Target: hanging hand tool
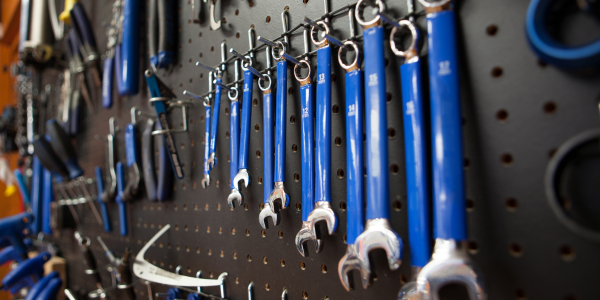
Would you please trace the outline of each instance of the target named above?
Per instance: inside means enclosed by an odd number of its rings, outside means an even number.
[[[27,259],[27,248],[26,244],[23,240],[23,235],[27,235],[29,232],[29,227],[32,223],[33,217],[30,213],[22,213],[20,214],[0,219],[0,236],[9,240],[11,244],[22,260]]]
[[[161,269],[151,264],[144,259],[144,256],[147,251],[166,231],[170,229],[170,225],[166,224],[161,230],[150,239],[138,253],[135,258],[133,269],[134,274],[139,278],[147,281],[161,284],[171,286],[197,287],[218,286],[222,286],[224,279],[229,273],[224,272],[219,275],[218,279],[203,279],[180,275]]]
[[[307,222],[313,234],[313,239],[317,237],[315,225],[319,222],[324,221],[326,222],[329,235],[333,234],[337,228],[337,218],[331,207],[331,127],[331,48],[327,39],[318,40],[315,36],[318,33],[319,29],[312,25],[311,32],[311,40],[317,47],[317,84],[316,131],[316,155],[315,160],[316,168],[315,173],[314,208],[307,218]],[[324,34],[329,35],[329,26],[324,21],[318,21],[317,24],[324,28]],[[327,1],[325,6],[327,9]]]
[[[215,18],[216,18],[215,14],[215,10],[216,2],[219,0],[209,0],[210,2],[210,16],[211,14],[210,20],[210,24],[211,30],[217,30],[221,28],[221,19],[217,22]]]
[[[141,0],[122,0],[121,31],[121,36],[115,50],[116,70],[117,74],[116,76],[119,95],[124,96],[131,96],[136,95],[139,91],[139,63],[140,57],[139,52],[140,44],[140,11],[142,11]],[[171,128],[164,126],[163,123],[163,128]]]
[[[248,31],[249,45],[250,56],[243,57],[242,68],[244,72],[244,82],[242,110],[241,128],[238,165],[238,173],[234,179],[234,184],[235,190],[239,191],[239,182],[244,181],[246,189],[250,184],[251,178],[248,172],[249,149],[250,139],[252,106],[253,83],[254,77],[253,71],[257,71],[252,67],[253,61],[253,50],[255,46],[254,37],[254,30],[252,26]],[[238,193],[235,199],[240,206],[243,202],[243,198],[242,195]],[[238,56],[234,50],[230,48],[230,51]],[[233,207],[233,203],[229,202],[230,206]],[[264,78],[263,74],[258,78]]]
[[[127,183],[121,196],[123,201],[131,201],[140,194],[140,188],[142,180],[142,169],[140,165],[140,153],[138,143],[138,134],[136,126],[136,111],[134,106],[130,109],[131,115],[131,122],[126,126],[125,133],[125,140],[127,163],[128,170]]]
[[[5,276],[1,281],[0,289],[5,290],[16,284],[23,279],[30,277],[36,281],[40,278],[39,274],[43,272],[43,266],[52,256],[47,252],[42,252],[36,256],[36,257],[24,260],[17,265],[17,267],[8,272]]]
[[[263,93],[263,146],[264,176],[263,180],[264,190],[263,189],[264,206],[259,215],[259,223],[263,229],[268,229],[268,223],[264,220],[270,216],[274,225],[279,225],[279,220],[278,213],[273,213],[270,207],[269,198],[273,189],[274,179],[274,171],[273,167],[274,153],[274,105],[271,87],[272,83],[270,71],[268,71],[266,76],[258,79],[258,85]],[[271,68],[271,48],[267,46],[266,51],[267,70]],[[262,85],[268,81],[268,85],[264,86]]]
[[[211,120],[211,110],[210,97],[212,97],[212,92],[208,97],[204,99],[203,104],[205,108],[205,130],[204,147],[204,151],[203,168],[204,166],[203,174],[204,176],[201,182],[203,188],[207,188],[210,184],[210,167],[208,163],[210,147],[209,146],[210,142]],[[213,74],[211,71],[209,74],[209,92],[213,91],[212,90],[212,80]]]
[[[81,236],[79,232],[75,230],[74,236],[83,254],[83,258],[84,258],[83,262],[84,270],[85,274],[91,275],[98,289],[102,290],[102,283],[99,271],[98,270],[96,260],[92,253],[90,249],[91,244],[91,240],[87,237]]]
[[[363,173],[364,163],[363,159],[364,155],[363,146],[363,118],[364,110],[363,87],[363,73],[360,68],[359,57],[359,49],[355,42],[347,41],[344,47],[339,47],[338,60],[340,64],[347,72],[345,76],[346,96],[346,138],[347,142],[346,149],[347,173],[347,236],[346,240],[347,248],[345,255],[341,258],[338,267],[338,274],[344,288],[349,292],[351,288],[351,283],[349,279],[350,271],[355,270],[362,271],[362,267],[358,258],[358,246],[355,242],[358,235],[364,231],[364,200]],[[354,60],[349,64],[344,63],[343,58],[346,52],[346,47],[354,48]],[[361,273],[361,277],[367,277],[370,275],[365,275]],[[351,30],[351,36],[355,35]],[[351,9],[349,13],[354,13]]]
[[[401,262],[402,246],[402,240],[391,228],[389,221],[389,215],[388,166],[388,152],[385,67],[384,48],[384,29],[378,16],[369,21],[364,21],[362,17],[363,5],[366,1],[361,0],[356,5],[355,16],[357,20],[364,28],[363,34],[364,48],[364,66],[366,105],[365,109],[366,121],[367,195],[366,223],[365,230],[356,238],[355,243],[358,247],[358,258],[362,268],[362,283],[364,288],[369,287],[371,269],[369,258],[369,252],[374,249],[384,249],[386,253],[390,270],[395,270],[399,268]],[[385,11],[385,6],[381,0],[376,0],[379,11]]]
[[[104,56],[102,86],[102,103],[104,108],[108,109],[112,107],[113,101],[113,75],[120,75],[120,69],[116,67],[118,61],[119,68],[121,65],[121,61],[116,59],[117,46],[120,49],[123,19],[122,16],[122,6],[123,2],[120,0],[114,0],[112,7],[112,17],[107,27],[106,36],[107,34],[107,50]],[[120,85],[122,78],[122,73],[121,76],[117,76],[117,84]],[[122,91],[122,87],[117,90]]]
[[[154,130],[155,124],[154,120],[151,118],[147,118],[144,129],[142,135],[142,148],[143,176],[145,189],[148,200],[154,202],[158,200],[157,197],[156,190],[157,184],[156,186],[154,159],[154,145],[152,137],[152,131]]]
[[[100,59],[97,49],[96,41],[93,29],[82,4],[78,2],[74,3],[70,12],[70,17],[73,21],[71,24],[77,34],[80,51],[83,55],[83,61],[85,65],[90,67],[92,71],[92,75],[94,83],[97,88],[101,86],[101,76],[97,67],[97,63]]]
[[[27,20],[30,24],[25,32],[25,39],[23,43],[23,49],[26,54],[30,54],[34,61],[42,64],[47,62],[52,57],[53,53],[52,45],[54,41],[51,29],[49,9],[47,0],[31,0],[30,3],[27,3],[26,7],[30,5],[31,9],[31,18],[28,17]]]
[[[45,234],[52,234],[51,221],[51,206],[54,201],[54,194],[52,178],[52,174],[51,170],[44,168],[43,173],[43,178],[42,201],[42,232]]]
[[[111,232],[111,227],[108,210],[107,203],[103,201],[103,195],[105,194],[105,190],[103,180],[102,170],[99,166],[95,166],[95,171],[97,187],[98,197],[97,195],[97,200],[99,204],[101,209],[101,213],[105,232]]]
[[[116,165],[117,181],[117,188],[118,192],[115,200],[119,207],[119,212],[120,234],[125,237],[128,233],[127,212],[127,203],[124,199],[124,188],[125,184],[123,163],[118,161]]]
[[[43,188],[43,168],[37,156],[34,156],[33,159],[32,169],[31,190],[31,205],[30,209],[32,213],[33,217],[33,221],[31,225],[31,233],[36,236],[42,229],[42,210],[43,206],[42,202]]]
[[[129,248],[125,248],[125,251],[122,258],[116,258],[113,253],[105,244],[101,238],[102,237],[97,237],[97,239],[103,249],[104,249],[106,257],[107,257],[112,268],[112,271],[115,276],[117,283],[117,289],[124,290],[124,294],[118,296],[124,297],[128,300],[132,300],[135,299],[135,293],[133,287],[133,280],[130,267],[129,269],[129,261],[131,253]]]
[[[172,168],[169,162],[168,151],[164,143],[164,139],[159,137],[157,144],[157,148],[159,152],[158,157],[158,179],[157,181],[154,159],[154,144],[152,133],[154,129],[161,130],[160,124],[155,122],[148,113],[148,117],[144,131],[142,135],[142,158],[144,175],[143,176],[147,196],[150,201],[165,201],[169,199],[171,195],[173,187],[173,175]],[[142,111],[137,111],[138,115],[142,114]]]
[[[37,298],[38,299],[55,299],[63,284],[63,280],[58,277],[50,280],[46,286],[44,288],[39,294]]]
[[[176,178],[180,180],[184,178],[184,173],[180,162],[180,158],[177,152],[177,147],[175,144],[171,129],[174,127],[169,124],[165,102],[176,97],[157,76],[150,70],[146,70],[145,77],[152,97],[150,100],[156,110],[157,116],[163,130],[163,135],[164,141],[169,150],[169,159],[173,168]],[[188,121],[184,119],[184,123]]]
[[[34,284],[27,294],[27,295],[24,300],[34,300],[38,299],[38,297],[51,281],[52,280],[56,278],[59,278],[59,273],[55,271],[53,271],[44,277]]]
[[[176,26],[176,18],[174,6],[174,1],[170,0],[150,0],[149,7],[149,21],[148,26],[149,30],[148,37],[149,43],[148,47],[150,59],[150,63],[154,70],[161,68],[168,68],[174,63],[176,36],[175,30]]]
[[[430,2],[419,0],[426,10],[429,51],[429,61],[432,140],[434,157],[433,162],[433,182],[434,236],[436,240],[431,261],[424,266],[417,278],[417,292],[422,300],[439,299],[438,293],[442,287],[448,284],[460,284],[465,287],[471,300],[486,298],[482,277],[466,252],[467,227],[466,218],[462,142],[462,122],[460,104],[457,34],[455,15],[451,1]]]
[[[94,113],[94,109],[89,91],[85,77],[85,66],[82,61],[79,43],[74,30],[71,30],[66,40],[66,47],[67,53],[70,59],[70,69],[71,73],[75,74],[77,82],[76,89],[80,91],[81,95],[84,99],[91,115]],[[63,109],[71,109],[75,106],[72,104],[63,106]],[[70,115],[68,119],[69,120],[73,119],[77,120],[77,116]]]
[[[111,117],[109,120],[109,134],[106,135],[107,141],[106,158],[107,168],[109,175],[110,180],[102,194],[102,202],[107,203],[113,201],[116,196],[117,192],[117,182],[115,166],[116,162],[115,155],[115,137],[116,131],[115,118]]]
[[[238,168],[239,135],[240,128],[239,119],[239,98],[238,100],[239,93],[237,85],[228,90],[228,96],[230,99],[230,138],[230,188],[231,192],[227,199],[229,206],[233,208],[236,199],[241,202],[241,195],[235,183],[235,178]],[[236,60],[234,65],[235,81],[239,81],[239,60]]]

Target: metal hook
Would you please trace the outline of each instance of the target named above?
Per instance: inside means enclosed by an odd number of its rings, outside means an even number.
[[[289,38],[288,34],[286,34],[289,29],[289,14],[288,16],[289,11],[289,7],[286,7],[282,12],[281,14],[282,22],[284,37],[285,44],[289,46],[290,44]]]
[[[229,92],[230,92],[234,89],[228,87],[228,86],[222,83],[223,82],[218,82],[216,79],[214,81],[213,79],[213,83],[226,90]]]
[[[254,284],[251,280],[250,282],[247,289],[248,291],[248,300],[252,300],[253,298],[253,288]]]
[[[196,62],[196,66],[198,66],[206,69],[212,72],[220,72],[219,68],[214,68],[204,64],[200,62]]]
[[[349,24],[349,29],[350,37],[352,38],[356,36],[355,22],[354,7],[350,7],[348,12]]]
[[[223,71],[223,73],[226,69],[226,59],[227,61],[226,53],[226,41],[224,40],[221,44],[221,71]]]
[[[196,274],[196,278],[201,278],[202,271],[200,270],[198,270]],[[201,293],[202,291],[202,289],[199,285],[197,288],[197,292]]]
[[[255,33],[254,26],[253,24],[249,29],[248,31],[249,49],[249,54],[251,58],[254,58],[255,38],[254,40]]]
[[[282,300],[286,300],[287,298],[287,289],[284,288],[282,293],[281,298]]]

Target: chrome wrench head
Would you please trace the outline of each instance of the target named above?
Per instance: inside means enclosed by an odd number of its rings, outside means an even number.
[[[207,188],[210,184],[210,176],[211,175],[205,174],[201,182],[203,188]]]
[[[276,213],[275,209],[277,205],[276,205],[275,201],[280,200],[281,202],[281,208],[284,209],[288,207],[289,203],[289,198],[287,194],[285,193],[284,186],[283,182],[275,182],[274,184],[274,188],[270,195],[269,196],[268,200],[270,208],[273,213]]]
[[[327,222],[327,227],[329,235],[332,235],[335,231],[337,227],[337,220],[336,216],[331,207],[330,202],[326,201],[319,201],[315,203],[315,207],[308,217],[307,221],[309,222],[311,231],[314,233],[316,232],[315,226],[318,222],[323,221]]]
[[[314,241],[315,248],[315,252],[318,253],[321,251],[322,247],[321,241],[312,229],[312,225],[310,221],[303,221],[302,226],[295,238],[295,242],[298,250],[302,256],[306,257],[308,254],[308,252],[305,252],[304,244],[310,240]]]
[[[246,188],[249,186],[251,179],[247,169],[239,169],[238,173],[234,178],[234,185],[237,190],[239,190],[239,182],[243,180]]]
[[[465,286],[469,295],[470,300],[483,300],[487,298],[484,289],[483,279],[479,274],[478,270],[466,253],[466,245],[462,242],[458,242],[455,240],[437,238],[431,261],[422,269],[417,278],[416,287],[421,300],[439,300],[438,292],[444,286],[451,284],[461,284]]]
[[[217,158],[215,157],[215,153],[211,153],[208,160],[207,161],[208,167],[209,165],[211,169],[215,167],[217,163]]]
[[[238,189],[232,189],[230,194],[228,197],[227,201],[230,207],[233,208],[234,208],[235,204],[234,204],[237,199],[238,205],[242,205],[242,196]]]
[[[351,291],[351,285],[349,276],[352,270],[357,270],[361,272],[361,278],[369,277],[371,275],[365,273],[359,260],[359,256],[355,244],[349,244],[347,248],[345,255],[340,259],[338,266],[338,273],[340,280],[347,291]]]
[[[264,221],[269,217],[271,217],[274,225],[276,226],[280,224],[279,223],[278,213],[272,211],[270,203],[264,203],[264,206],[259,215],[259,222],[263,229],[268,229],[268,222]]]
[[[355,241],[355,245],[357,248],[358,258],[362,268],[362,280],[363,288],[367,288],[370,284],[370,278],[371,268],[369,260],[369,252],[374,249],[381,249],[385,250],[388,261],[389,267],[392,271],[398,269],[401,263],[401,257],[402,245],[400,237],[392,230],[388,220],[383,218],[379,218],[377,219],[367,220],[364,232],[357,237]]]
[[[403,285],[400,290],[398,294],[397,300],[420,300],[417,289],[416,279],[422,268],[417,266],[413,266],[411,267],[412,277],[412,281],[409,282]]]

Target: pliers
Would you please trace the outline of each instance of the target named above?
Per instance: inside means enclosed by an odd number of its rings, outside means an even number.
[[[149,45],[150,63],[153,69],[163,68],[167,68],[171,66],[174,60],[175,53],[174,50],[176,40],[175,33],[175,18],[173,0],[150,0],[149,14]]]
[[[95,36],[92,27],[82,4],[76,1],[70,11],[71,24],[75,32],[79,42],[78,46],[83,57],[83,63],[91,68],[95,86],[100,88],[101,84],[101,75],[96,63],[99,61],[100,57],[97,50],[97,46]]]

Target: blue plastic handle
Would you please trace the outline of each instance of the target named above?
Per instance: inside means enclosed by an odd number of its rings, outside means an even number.
[[[61,279],[59,278],[52,278],[46,286],[40,293],[36,299],[37,300],[55,300],[57,299],[57,295],[60,290],[63,283]]]
[[[73,179],[83,175],[83,171],[80,167],[77,161],[77,157],[74,150],[74,147],[71,145],[70,140],[64,130],[55,119],[51,119],[46,122],[46,129],[47,133],[50,138],[50,142],[54,151],[60,158],[64,163],[68,170],[70,178]]]
[[[204,155],[204,175],[209,175],[210,171],[210,165],[209,167],[208,162],[210,151],[210,146],[209,148],[210,142],[211,120],[211,107],[209,106],[205,106],[205,125],[206,123],[205,130]]]
[[[129,168],[136,164],[140,163],[137,141],[138,140],[137,135],[137,131],[134,125],[130,123],[126,126],[125,135],[126,154],[127,160],[127,164]]]
[[[104,108],[108,109],[112,107],[113,101],[113,75],[115,63],[115,58],[111,56],[107,56],[104,61],[103,68],[102,91],[102,103]]]
[[[114,74],[117,87],[117,91],[120,96],[125,96],[126,92],[125,87],[123,81],[123,73],[122,68],[123,70],[122,53],[122,46],[121,44],[117,44],[116,46],[115,44],[115,53],[114,62],[115,74]]]
[[[248,169],[249,147],[249,143],[251,127],[252,101],[253,87],[253,83],[254,76],[252,72],[248,70],[249,71],[244,71],[244,81],[243,96],[242,111],[241,128],[240,139],[239,152],[238,169]]]
[[[87,44],[86,49],[96,52],[96,42],[93,30],[89,20],[85,11],[82,4],[78,2],[75,2],[70,12],[70,16],[73,21],[74,26],[83,40],[83,44]]]
[[[42,278],[41,280],[34,284],[32,288],[30,289],[25,298],[25,300],[36,300],[43,290],[48,284],[51,280],[59,277],[59,273],[55,271],[53,271],[47,275]]]
[[[313,210],[315,206],[315,160],[314,153],[315,149],[314,138],[314,105],[312,84],[310,82],[309,84],[303,85],[300,90],[301,96],[301,110],[302,114],[301,121],[301,145],[302,167],[302,221],[308,221],[308,216]]]
[[[239,120],[239,113],[240,115],[239,106],[239,101],[231,101],[230,112],[230,176],[230,189],[235,189],[235,177],[237,174],[238,167],[239,149],[239,141],[240,143],[239,134],[240,127]]]
[[[43,273],[43,267],[46,262],[52,257],[49,252],[42,252],[35,257],[25,260],[19,263],[16,268],[10,270],[2,280],[2,284],[6,287],[10,287],[14,285],[21,280],[26,277],[32,276],[37,277],[41,270]]]
[[[285,182],[285,161],[286,139],[286,127],[287,105],[287,60],[283,60],[277,63],[277,89],[276,110],[275,155],[275,167],[274,182]]]
[[[123,9],[123,21],[121,45],[122,45],[121,54],[121,58],[122,68],[116,70],[122,74],[122,78],[123,90],[120,96],[132,96],[137,94],[139,90],[139,61],[142,56],[139,54],[140,42],[140,13],[143,9],[140,0],[124,0]]]
[[[215,96],[213,106],[213,110],[210,139],[209,154],[215,153],[217,136],[218,132],[219,114],[220,110],[221,96],[222,88],[217,84],[215,92]],[[217,76],[216,81],[220,83],[222,82],[222,78],[218,77]],[[214,166],[216,166],[217,162],[215,160]]]
[[[15,249],[21,258],[27,258],[27,248],[26,244],[23,240],[22,234],[23,230],[29,227],[33,221],[33,215],[29,213],[23,213],[0,219],[0,237],[3,237],[9,239],[11,244]]]
[[[20,169],[15,169],[13,173],[15,176],[17,182],[17,186],[20,192],[21,196],[22,199],[25,205],[23,206],[29,206],[31,202],[30,199],[30,194],[28,190],[22,173]]]
[[[43,189],[43,168],[38,158],[34,154],[33,159],[32,168],[31,191],[32,198],[31,199],[31,210],[34,218],[31,224],[31,231],[33,235],[37,235],[42,229],[42,223],[43,205],[42,201]]]
[[[272,97],[272,92],[263,93],[263,127],[264,159],[264,203],[269,203],[268,199],[273,189],[274,177],[273,163],[274,157],[274,103]]]
[[[102,169],[98,166],[95,167],[95,172],[97,188],[98,195],[97,196],[97,202],[99,203],[101,211],[101,215],[103,220],[104,232],[111,232],[111,227],[108,210],[107,203],[102,201],[102,195],[104,191],[104,185],[103,180]]]
[[[43,177],[42,200],[42,232],[45,234],[52,234],[53,232],[51,226],[51,205],[54,200],[54,195],[52,177],[52,171],[45,169],[43,171]]]
[[[18,260],[20,259],[20,257],[13,246],[8,246],[1,250],[0,251],[0,265],[3,265],[8,262]]]
[[[389,212],[388,203],[389,199],[388,182],[388,156],[386,94],[385,64],[384,51],[384,29],[378,26],[367,29],[363,32],[364,48],[365,83],[366,107],[365,111],[366,117],[367,183],[367,205],[366,216],[368,220],[379,218],[389,218]]]
[[[72,58],[82,60],[81,49],[82,46],[75,30],[71,30],[70,29],[69,34],[67,41],[67,46],[71,46],[70,47]]]
[[[184,173],[177,150],[172,133],[168,131],[162,135],[165,143],[169,150],[169,160],[173,169],[175,176],[180,180],[184,178]],[[162,128],[172,128],[169,124],[168,117],[166,109],[164,102],[160,101],[157,101],[153,103],[160,124]],[[161,97],[160,89],[156,78],[154,74],[151,76],[145,76],[152,97]]]
[[[201,300],[200,296],[198,294],[194,294],[190,293],[187,297],[186,300]]]
[[[0,237],[0,249],[2,249],[11,245],[10,240],[6,239],[8,238]]]
[[[173,189],[173,179],[174,175],[173,170],[170,164],[169,157],[169,150],[163,139],[159,138],[157,144],[159,151],[159,161],[158,165],[159,169],[158,171],[157,196],[158,200],[162,202],[167,200],[171,197]],[[157,130],[162,129],[159,122],[155,124]]]
[[[363,128],[364,101],[363,94],[363,72],[359,70],[356,70],[346,73],[346,136],[347,144],[346,148],[347,170],[347,242],[348,245],[354,244],[356,239],[364,230],[364,202],[363,193],[364,189],[363,178],[364,171]]]
[[[159,27],[158,60],[157,66],[161,68],[168,68],[173,63],[175,55],[174,50],[177,36],[175,32],[176,28],[176,19],[174,7],[174,1],[170,0],[158,0],[158,3],[163,7],[158,9],[159,21]]]
[[[154,119],[148,118],[145,124],[144,129],[142,135],[142,156],[143,176],[146,192],[147,197],[149,201],[154,202],[158,200],[157,195],[156,172],[154,162],[154,144],[152,134],[153,129],[154,131],[155,124]]]
[[[431,246],[428,189],[429,189],[425,136],[423,101],[420,60],[405,63],[400,67],[402,88],[405,152],[407,186],[408,210],[409,243],[411,250],[411,262],[413,266],[424,267],[430,260]]]
[[[119,207],[120,234],[125,237],[128,233],[127,218],[127,211],[126,207],[127,203],[123,199],[123,193],[125,185],[124,172],[124,167],[122,162],[118,162],[116,165],[117,181],[117,185],[118,193],[115,200]]]
[[[458,61],[456,38],[455,15],[453,11],[445,11],[427,15],[429,55],[430,93],[431,104],[432,140],[434,157],[433,161],[434,219],[434,238],[465,240],[467,235],[463,167],[463,162],[460,99]]]
[[[324,201],[331,202],[331,193],[330,189],[331,183],[331,47],[327,46],[317,50],[317,97],[316,101],[317,105],[316,110],[316,161],[315,194],[315,202]]]

